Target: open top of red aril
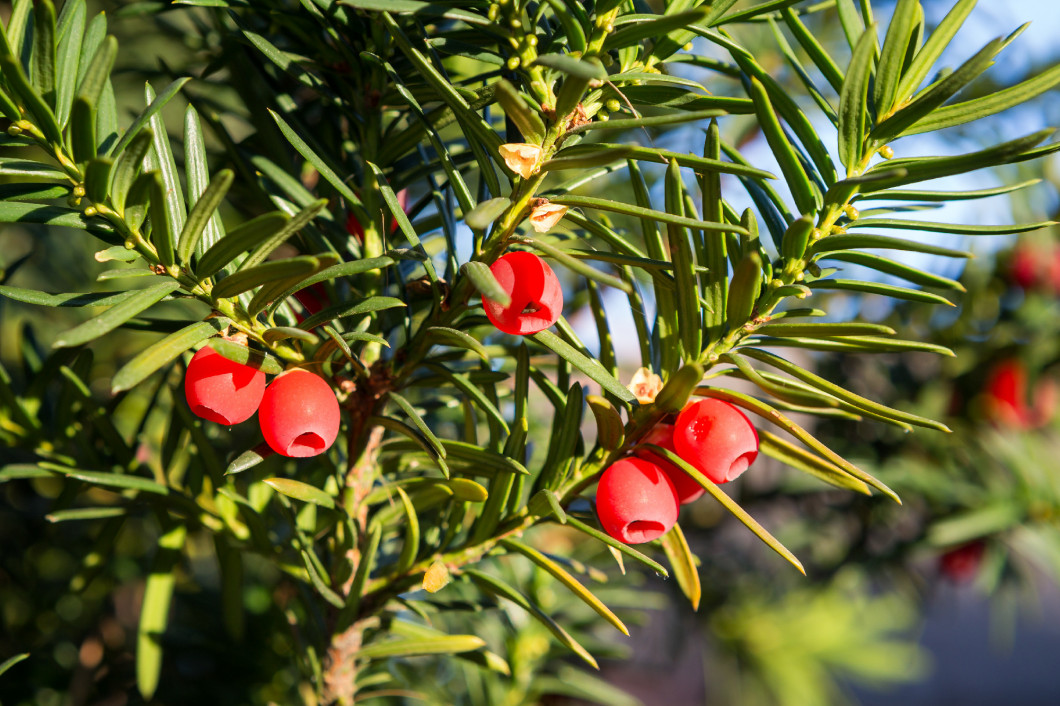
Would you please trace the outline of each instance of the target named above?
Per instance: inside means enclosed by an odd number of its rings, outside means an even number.
[[[340,409],[333,389],[323,378],[304,370],[295,369],[286,372],[275,379],[266,390],[260,406],[259,420],[264,438],[270,447],[279,454],[290,457],[307,457],[319,455],[328,449],[336,439],[340,423]]]
[[[624,458],[611,465],[601,476],[597,489],[596,502],[597,516],[605,532],[616,539],[628,544],[636,544],[654,540],[668,532],[676,522],[679,510],[676,490],[667,475],[655,464],[639,458]]]

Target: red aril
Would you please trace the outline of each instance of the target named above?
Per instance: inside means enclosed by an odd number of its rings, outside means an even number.
[[[307,457],[319,455],[329,448],[336,439],[340,424],[340,410],[335,394],[330,385],[322,378],[305,370],[295,369],[281,374],[266,389],[259,410],[259,421],[264,438],[270,447],[279,454],[290,457]]]
[[[676,492],[672,483],[667,476],[657,465],[639,458],[625,458],[611,465],[602,475],[599,481],[596,498],[596,510],[601,525],[607,534],[624,543],[635,544],[651,541],[667,533],[676,522],[679,509]]]
[[[496,280],[509,295],[511,300],[508,306],[503,306],[483,296],[482,300],[486,315],[499,330],[514,335],[529,335],[546,329],[557,321],[562,311],[563,295],[559,281],[552,269],[537,255],[524,251],[514,251],[501,256],[490,268]]]
[[[199,350],[190,361],[186,371],[184,385],[186,398],[191,411],[199,417],[224,425],[238,424],[253,416],[261,401],[265,390],[265,375],[261,370],[229,360],[207,345]]]
[[[668,476],[675,488],[680,504],[688,504],[699,498],[705,492],[704,488],[685,471],[644,447],[637,447],[635,455],[656,465]],[[672,452],[677,453],[673,443],[674,435],[674,425],[659,423],[641,441],[641,443],[654,444]]]
[[[702,399],[687,406],[679,415],[675,424],[673,443],[678,454],[712,481],[719,484],[733,480],[745,471],[758,456],[758,437],[755,428],[744,414],[732,404],[718,399]]]

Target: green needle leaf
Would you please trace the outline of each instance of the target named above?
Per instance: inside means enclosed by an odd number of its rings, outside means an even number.
[[[401,552],[394,565],[394,572],[399,575],[408,572],[414,563],[419,550],[420,540],[420,528],[417,514],[406,492],[399,485],[396,489],[399,495],[405,515],[405,537]]]
[[[871,492],[866,484],[850,475],[842,469],[825,459],[798,447],[766,430],[759,430],[759,449],[762,453],[834,486],[870,496]]]
[[[473,230],[485,231],[490,226],[511,206],[511,200],[505,196],[484,201],[478,204],[469,212],[465,214],[465,224]]]
[[[896,92],[898,102],[904,102],[912,95],[929,74],[932,67],[951,43],[956,34],[979,0],[958,0],[917,53],[902,77]]]
[[[72,347],[91,341],[117,328],[133,317],[157,303],[176,290],[180,288],[180,283],[172,280],[141,290],[136,290],[135,294],[115,305],[102,314],[79,325],[60,335],[53,345],[57,348]]]
[[[392,391],[389,397],[402,411],[405,415],[416,427],[434,450],[437,455],[443,459],[446,457],[446,451],[444,446],[410,402],[402,396]]]
[[[595,418],[597,427],[597,441],[604,450],[615,451],[621,446],[624,438],[624,425],[617,409],[610,401],[603,397],[595,395],[587,395],[586,400]]]
[[[724,507],[773,550],[788,561],[805,575],[805,570],[799,560],[739,505],[697,469],[673,452],[653,444],[644,444],[644,448],[649,449],[654,453],[685,471]]]
[[[721,232],[748,235],[747,230],[738,225],[723,223],[713,223],[612,200],[602,198],[566,194],[549,199],[553,203],[620,213],[665,224],[672,224],[701,230],[709,232]],[[681,160],[676,160],[679,165]]]
[[[225,475],[229,475],[243,472],[259,464],[274,453],[265,441],[252,449],[244,452],[235,458],[227,467],[225,471]]]
[[[661,539],[661,544],[673,569],[674,575],[682,591],[690,601],[693,611],[697,611],[701,600],[702,590],[696,562],[679,525],[675,524]]]
[[[33,5],[34,24],[33,29],[33,42],[31,54],[31,78],[36,90],[48,104],[55,106],[56,62],[56,17],[54,5],[51,0],[37,0]]]
[[[584,355],[551,332],[546,330],[529,336],[535,341],[555,353],[585,374],[619,399],[632,404],[636,400],[631,392],[616,379],[597,361]]]
[[[810,246],[809,253],[815,255],[823,255],[829,253],[851,250],[868,249],[890,249],[902,251],[909,251],[955,258],[969,258],[974,257],[971,253],[933,245],[923,242],[872,234],[847,233],[828,236],[817,241]]]
[[[334,498],[319,488],[297,480],[284,478],[267,478],[262,481],[278,492],[288,497],[304,502],[310,503],[330,509],[335,509]]]
[[[181,88],[192,78],[182,77],[173,81],[156,97],[149,100],[149,105],[138,116],[114,146],[108,153],[111,157],[121,155],[127,147],[145,131],[145,126],[151,123],[153,116],[179,93]],[[152,140],[155,135],[151,129]]]
[[[965,286],[958,281],[929,272],[917,269],[903,263],[877,255],[856,251],[837,251],[824,254],[823,259],[850,263],[863,266],[881,272],[902,278],[910,282],[924,286],[948,289],[962,292],[966,291]]]
[[[517,240],[553,258],[564,265],[568,269],[587,278],[603,285],[612,287],[628,294],[632,291],[632,285],[624,280],[601,271],[572,256],[569,252],[556,247],[548,242],[539,238],[528,237]]]
[[[734,270],[727,298],[727,311],[726,320],[730,330],[735,330],[751,320],[762,287],[762,260],[758,250],[751,250],[739,262]]]
[[[545,612],[535,604],[530,602],[524,595],[500,579],[483,573],[475,569],[465,569],[463,573],[472,579],[485,592],[508,599],[528,612],[554,635],[558,640],[595,669],[599,668],[597,663],[591,654]]]
[[[158,550],[152,570],[146,582],[137,635],[136,665],[137,685],[140,693],[148,702],[152,699],[158,686],[163,655],[161,637],[167,627],[175,581],[175,573],[187,533],[187,526],[180,524],[167,531],[159,540]]]
[[[311,202],[306,208],[296,214],[284,225],[277,231],[266,238],[262,238],[258,233],[261,244],[239,265],[240,270],[256,266],[265,261],[270,254],[285,241],[308,225],[324,208],[327,204],[326,198]],[[224,242],[225,238],[218,245]]]
[[[13,656],[1,663],[0,664],[0,675],[2,675],[17,664],[28,658],[31,653],[21,653]]]
[[[559,581],[597,613],[624,634],[629,635],[628,629],[620,619],[598,598],[573,576],[555,561],[525,543],[509,538],[501,539],[501,545],[508,549],[522,554],[550,574]]]
[[[40,462],[39,466],[54,473],[58,473],[99,487],[142,492],[157,495],[169,495],[169,487],[155,481],[139,476],[74,469],[59,465],[45,462]]]
[[[378,296],[362,300],[352,305],[344,303],[327,308],[307,318],[299,323],[297,327],[306,330],[311,330],[320,325],[337,319],[396,308],[403,308],[407,306],[405,302],[394,297]]]
[[[234,172],[226,169],[217,174],[197,200],[180,235],[177,251],[181,264],[189,265],[198,245],[199,241],[211,220],[216,210],[221,204],[234,179]]]
[[[674,275],[678,331],[686,362],[696,360],[702,351],[702,341],[703,323],[699,301],[699,292],[695,269],[696,264],[692,247],[692,237],[687,229],[673,223],[667,223],[667,236]],[[684,187],[677,160],[670,160],[665,179],[665,202],[667,213],[679,215],[684,215]],[[707,237],[720,237],[715,233]]]
[[[356,659],[370,660],[421,655],[453,654],[483,649],[487,644],[482,638],[472,635],[450,635],[442,637],[433,637],[424,640],[408,639],[402,639],[373,643],[359,649],[356,653]]]
[[[665,578],[670,575],[665,567],[634,548],[617,540],[602,532],[588,525],[571,515],[567,515],[566,524],[596,539],[652,569],[659,575]]]
[[[773,153],[778,161],[797,208],[800,213],[814,213],[820,205],[823,198],[820,191],[811,179],[781,125],[765,88],[757,78],[750,78],[750,92],[762,130]]]
[[[215,335],[228,325],[229,320],[222,317],[194,323],[172,334],[153,344],[139,353],[116,373],[112,381],[112,395],[132,388],[153,373],[171,362],[184,352],[202,341]]]
[[[238,363],[259,369],[267,375],[275,375],[283,372],[283,367],[274,357],[222,338],[211,338],[207,344],[221,355],[228,359]]]
[[[489,362],[490,358],[485,346],[475,338],[462,331],[445,327],[435,326],[427,329],[426,334],[433,343],[438,343],[470,350],[485,362]]]
[[[851,392],[778,356],[763,350],[752,348],[741,349],[742,355],[765,363],[801,381],[867,412],[872,412],[897,421],[933,429],[949,433],[951,430],[944,424],[924,417],[885,406]]]
[[[312,272],[318,268],[319,260],[311,256],[302,256],[283,260],[276,260],[252,267],[244,268],[220,281],[213,289],[211,295],[214,301],[232,297],[255,288],[265,283],[299,277]]]
[[[807,215],[796,220],[788,227],[783,236],[781,244],[781,253],[784,258],[791,260],[800,260],[806,252],[807,245],[814,228],[814,217]]]
[[[527,142],[533,144],[540,144],[545,136],[545,126],[539,115],[528,106],[514,86],[507,79],[502,79],[495,85],[495,96],[505,114],[511,120]]]
[[[483,296],[503,306],[508,306],[511,302],[510,297],[497,281],[487,265],[481,262],[469,261],[462,266],[460,272],[466,276]]]
[[[361,208],[361,201],[334,168],[314,151],[298,133],[275,111],[269,109],[269,113],[285,137],[290,143],[319,173],[348,203],[357,207]]]
[[[929,292],[886,284],[856,280],[820,279],[806,285],[812,291],[830,290],[851,291],[867,294],[876,294],[903,300],[955,306],[948,298]]]
[[[848,176],[855,174],[862,161],[867,129],[866,121],[869,119],[868,90],[876,45],[876,29],[874,25],[865,30],[856,44],[850,64],[843,82],[840,96],[839,121],[839,156],[842,163],[847,169]]]
[[[876,109],[879,114],[885,116],[889,114],[895,102],[902,71],[913,31],[919,0],[898,0],[891,19],[881,51],[874,84],[874,100]]]

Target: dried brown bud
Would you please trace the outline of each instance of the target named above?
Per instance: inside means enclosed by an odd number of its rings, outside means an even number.
[[[509,143],[499,146],[499,152],[507,167],[524,178],[528,178],[537,171],[539,161],[543,150],[537,145],[525,143]]]
[[[569,208],[565,205],[553,204],[546,199],[537,199],[533,205],[530,216],[530,223],[536,233],[544,233],[548,231],[560,221],[564,216]]]
[[[656,396],[663,387],[663,383],[660,377],[649,369],[641,367],[635,372],[630,383],[627,387],[641,404],[650,404],[654,403]]]

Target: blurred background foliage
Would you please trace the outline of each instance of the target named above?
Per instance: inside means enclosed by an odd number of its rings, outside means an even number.
[[[885,305],[867,295],[832,302],[925,338],[929,331],[958,354],[953,360],[921,354],[859,356],[806,355],[820,374],[874,400],[948,422],[955,432],[906,434],[878,423],[814,424],[814,434],[898,491],[905,506],[814,485],[765,458],[737,489],[737,499],[805,561],[808,579],[793,574],[716,505],[696,503],[681,522],[697,557],[705,595],[694,614],[675,585],[627,566],[626,576],[590,569],[599,596],[631,621],[633,639],[621,638],[540,569],[510,558],[495,559],[492,569],[530,587],[530,597],[603,661],[603,674],[590,676],[538,623],[507,603],[428,616],[443,631],[479,634],[509,655],[510,677],[463,660],[406,659],[391,664],[392,677],[407,689],[379,689],[373,703],[494,704],[573,703],[720,704],[804,706],[845,703],[863,690],[930,678],[932,659],[918,644],[918,632],[940,595],[974,591],[995,608],[995,636],[1016,639],[1017,616],[1060,585],[1060,455],[1060,248],[1051,229],[978,247],[979,256],[958,276],[968,291],[953,312],[918,304]],[[135,705],[133,652],[143,586],[158,538],[151,512],[92,523],[66,522],[50,514],[65,486],[53,476],[0,484],[0,659],[25,650],[36,656],[0,677],[0,701],[4,706]],[[241,590],[245,613],[214,620],[223,587],[211,546],[191,546],[178,582],[159,704],[289,704],[300,688],[297,602],[287,612],[270,609],[304,586],[248,555]],[[163,2],[99,2],[122,46],[115,86],[123,116],[139,109],[144,78],[160,83],[222,65],[237,77],[248,53],[194,10],[158,12]],[[190,439],[167,428],[166,415],[141,416],[163,381],[139,387],[115,409],[102,404],[115,368],[151,340],[124,330],[67,363],[88,389],[39,397],[68,441],[104,449],[114,427],[127,437],[139,425],[152,448],[120,448],[123,454],[177,454]],[[62,229],[6,225],[0,235],[0,270],[20,261],[19,286],[88,292],[105,265],[91,259],[96,244]],[[0,300],[0,361],[19,389],[40,365],[52,337],[78,320],[76,314]],[[203,80],[187,87],[202,116],[221,115],[230,134],[269,158],[286,159],[289,151],[268,115],[246,110],[259,84]],[[1055,121],[1058,99],[1055,90],[1016,110],[951,131],[955,143],[999,141]],[[1055,157],[1046,164],[1048,179],[1036,188],[978,203],[990,222],[1056,218],[1060,174]],[[983,34],[992,21],[1034,21],[1037,33],[1059,29],[1046,3],[984,2],[972,18]],[[544,527],[533,542],[586,565],[602,565],[599,546],[561,527]],[[1058,55],[1045,41],[1014,66],[999,66],[973,89],[983,94],[1032,74]],[[796,81],[774,44],[739,36],[779,81]],[[762,169],[775,169],[750,119],[725,139],[763,157]],[[263,207],[264,191],[231,192],[230,201],[250,213]],[[816,22],[813,32],[829,48],[846,42],[838,27]],[[327,129],[326,108],[315,105],[303,118],[315,128]],[[175,104],[163,113],[178,135],[181,109]],[[928,3],[929,25],[938,20],[946,3]],[[19,462],[19,454],[0,446],[4,462]],[[1010,166],[1006,184],[1029,177]],[[668,138],[699,143],[699,131]],[[447,600],[459,604],[462,588],[455,584]],[[246,448],[251,439],[235,439],[230,448]]]

